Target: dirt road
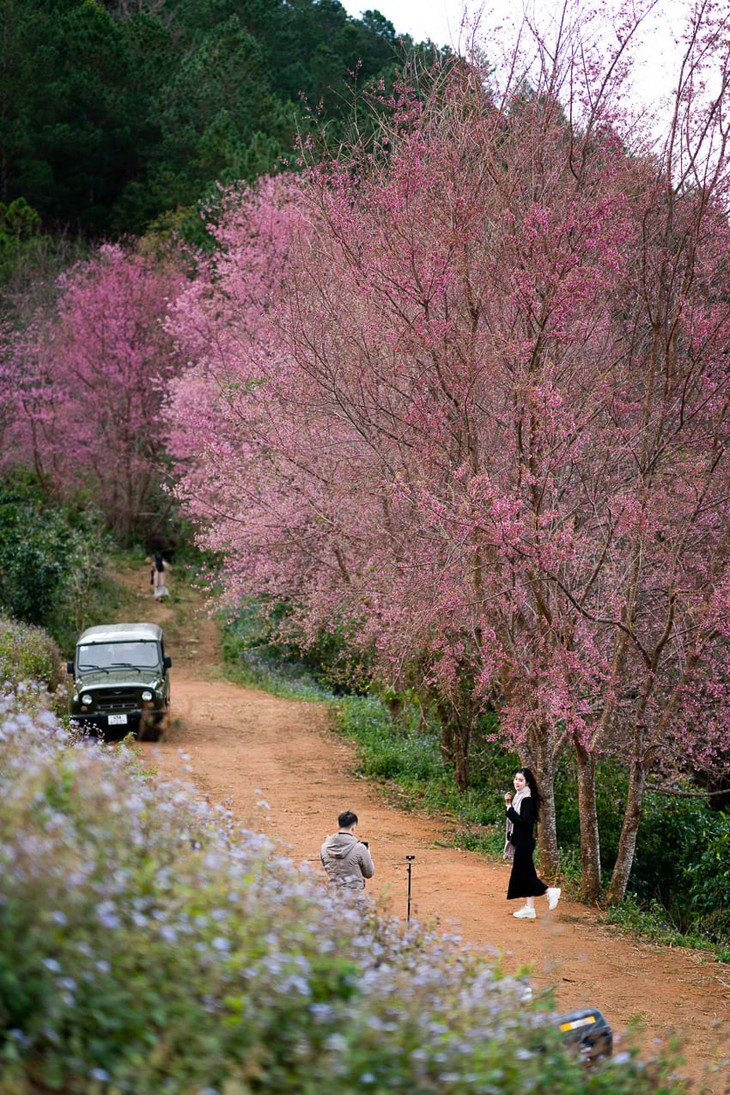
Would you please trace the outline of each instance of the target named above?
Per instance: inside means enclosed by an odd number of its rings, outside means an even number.
[[[359,813],[361,838],[369,840],[377,871],[369,891],[395,915],[406,917],[406,855],[414,855],[412,882],[412,915],[469,942],[500,951],[509,970],[529,966],[534,989],[553,987],[561,1010],[590,1005],[599,1006],[617,1032],[638,1025],[637,1039],[645,1050],[655,1039],[674,1034],[682,1039],[686,1064],[682,1072],[699,1083],[696,1089],[717,1095],[730,1094],[730,969],[703,955],[636,942],[599,923],[597,912],[565,899],[552,914],[540,900],[536,922],[516,921],[505,896],[509,867],[447,846],[446,822],[397,810],[376,787],[354,777],[354,751],[331,727],[326,707],[280,699],[225,682],[220,675],[215,629],[194,592],[181,588],[177,604],[153,604],[146,573],[118,574],[129,594],[119,616],[162,623],[169,652],[173,655],[172,683],[174,720],[164,744],[144,746],[162,774],[186,777],[215,802],[227,801],[243,823],[281,839],[297,860],[310,862],[317,870],[320,839],[335,828],[337,814],[348,807]]]

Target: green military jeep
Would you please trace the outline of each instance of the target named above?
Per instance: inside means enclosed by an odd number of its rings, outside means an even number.
[[[162,629],[148,622],[97,626],[86,629],[78,639],[74,661],[67,662],[67,670],[75,679],[70,701],[70,713],[73,721],[106,738],[123,737],[132,730],[141,740],[159,740],[166,726],[170,700],[169,670],[172,664],[171,658],[165,654]]]

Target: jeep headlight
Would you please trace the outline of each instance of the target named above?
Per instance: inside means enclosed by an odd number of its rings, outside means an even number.
[[[83,704],[88,706],[92,704],[92,697],[89,693],[84,693],[81,697],[81,701]]]
[[[148,702],[152,701],[153,697],[153,693],[148,690],[142,691],[141,697],[144,702]]]

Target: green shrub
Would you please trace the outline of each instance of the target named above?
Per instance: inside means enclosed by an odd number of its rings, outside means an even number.
[[[708,924],[713,923],[712,934],[717,942],[730,942],[730,932],[725,931],[724,938],[717,938],[718,931],[727,920],[721,913],[730,884],[730,864],[728,860],[730,845],[730,820],[726,814],[711,810],[705,798],[650,794],[646,796],[637,842],[637,852],[629,886],[642,901],[658,900],[666,910],[671,923],[677,930],[697,933],[701,920],[709,916]]]
[[[14,479],[0,486],[0,611],[26,623],[46,628],[64,649],[68,649],[76,632],[83,628],[100,579],[107,542],[100,530],[101,524],[92,511],[80,511],[42,503],[38,489],[30,481]]]
[[[710,811],[704,808],[701,815],[701,822],[696,832],[696,842],[688,859],[685,873],[689,886],[690,906],[694,919],[693,928],[714,942],[724,944],[730,953],[730,907],[727,900],[730,889],[730,813]]]
[[[224,657],[231,664],[239,664],[243,671],[252,665],[254,674],[260,666],[268,666],[273,673],[278,670],[288,677],[293,669],[314,679],[321,688],[334,695],[367,694],[372,684],[367,658],[354,651],[348,640],[348,627],[343,623],[321,631],[314,641],[302,641],[293,617],[291,606],[282,601],[270,606],[264,601],[251,598],[241,603],[235,618],[222,621],[223,629],[222,646]]]
[[[525,1002],[523,983],[505,976],[487,958],[416,926],[381,918],[325,889],[319,878],[282,856],[267,838],[240,831],[227,811],[206,807],[179,785],[150,781],[126,752],[72,740],[46,718],[33,720],[12,711],[0,726],[0,1090],[30,1095],[41,1087],[73,1095],[194,1095],[374,1092],[407,1092],[416,1095],[461,1095],[471,1091],[622,1095],[682,1091],[681,1084],[662,1079],[662,1067],[647,1068],[623,1057],[586,1072],[565,1050],[542,1001]]]

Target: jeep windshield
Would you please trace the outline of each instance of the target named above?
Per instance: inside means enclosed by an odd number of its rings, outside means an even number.
[[[131,641],[116,643],[97,643],[78,646],[77,654],[77,667],[80,672],[87,670],[107,670],[117,668],[148,669],[159,669],[161,665],[160,651],[157,643],[150,641]]]

